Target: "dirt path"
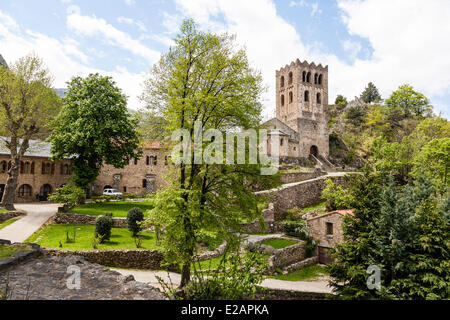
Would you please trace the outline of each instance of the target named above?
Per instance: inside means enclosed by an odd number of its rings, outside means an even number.
[[[34,203],[32,204],[15,204],[16,210],[23,211],[27,213],[27,215],[15,222],[1,230],[0,231],[0,239],[10,240],[12,242],[24,242],[28,238],[35,232],[47,221],[57,212],[58,204],[50,204]]]

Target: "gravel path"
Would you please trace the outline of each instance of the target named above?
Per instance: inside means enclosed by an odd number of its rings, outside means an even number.
[[[22,218],[8,226],[0,230],[0,239],[10,240],[12,243],[17,242],[24,242],[28,238],[35,232],[57,212],[58,204],[48,204],[35,203],[31,204],[15,204],[16,210],[26,212],[28,215]]]

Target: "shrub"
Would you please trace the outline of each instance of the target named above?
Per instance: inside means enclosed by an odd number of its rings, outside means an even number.
[[[136,236],[141,230],[141,225],[138,223],[144,221],[144,216],[143,211],[139,208],[135,207],[135,208],[130,209],[127,214],[127,218],[128,228],[133,234],[133,236]]]
[[[66,204],[73,205],[82,204],[85,202],[86,196],[85,191],[81,188],[75,186],[65,185],[57,189],[55,193],[51,194],[49,197],[49,201]]]
[[[326,200],[326,209],[329,211],[344,209],[350,209],[353,198],[350,192],[344,189],[340,186],[335,186],[334,182],[330,178],[325,181],[326,186],[322,192],[322,199]]]
[[[295,207],[286,211],[286,220],[293,221],[301,220],[303,215],[301,211],[298,207]]]
[[[305,220],[301,220],[297,221],[288,221],[284,222],[283,227],[284,234],[301,239],[306,241],[312,238],[311,233],[309,229]]]
[[[109,240],[111,235],[111,230],[113,225],[112,214],[108,214],[103,216],[99,216],[96,220],[95,229],[95,237],[101,237],[100,242],[101,243],[106,240]]]

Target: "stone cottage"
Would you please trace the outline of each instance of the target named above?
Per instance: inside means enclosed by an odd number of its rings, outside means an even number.
[[[344,241],[343,234],[343,230],[342,226],[343,222],[343,217],[349,215],[353,216],[353,210],[338,210],[320,215],[315,216],[307,219],[307,224],[315,240],[319,241],[318,246],[319,263],[328,264],[332,262],[329,252],[329,249]]]

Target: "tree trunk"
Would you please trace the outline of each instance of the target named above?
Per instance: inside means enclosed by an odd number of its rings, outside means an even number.
[[[190,264],[185,264],[184,266],[183,264],[181,279],[180,287],[178,288],[182,288],[186,286],[190,281],[191,268]]]
[[[11,167],[9,171],[8,172],[8,177],[3,196],[1,204],[5,209],[10,210],[15,210],[14,203],[18,181],[19,172],[19,168],[18,163],[19,165],[20,161],[14,160],[11,163]]]

